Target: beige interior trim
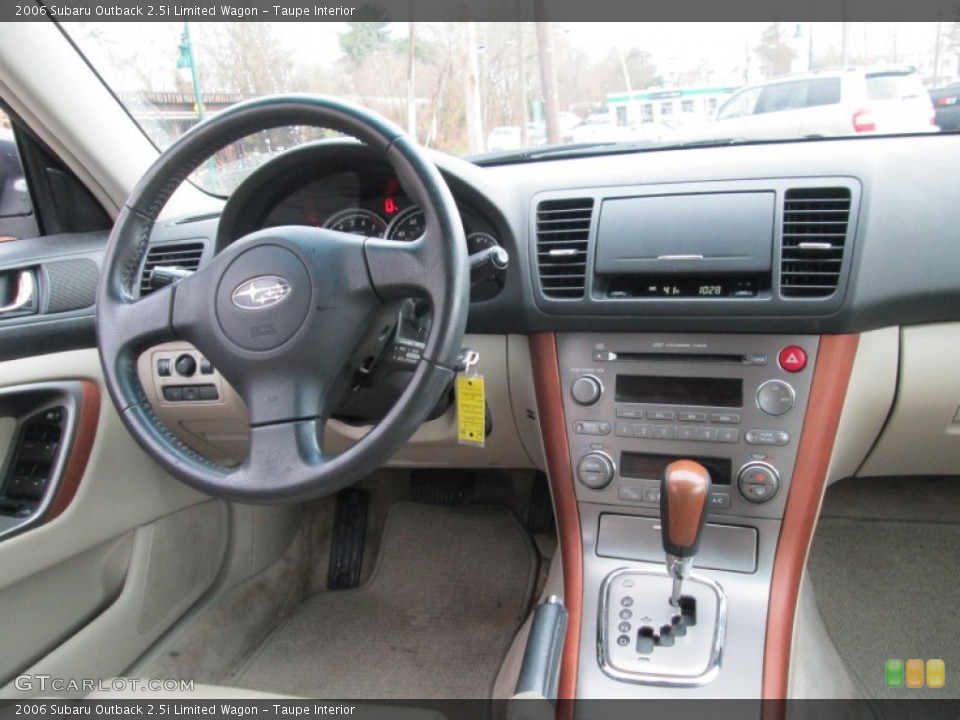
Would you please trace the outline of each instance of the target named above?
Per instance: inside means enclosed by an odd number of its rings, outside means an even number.
[[[855,475],[880,435],[892,407],[896,390],[899,361],[900,331],[898,327],[890,327],[861,334],[829,466],[827,477],[828,484]]]
[[[893,410],[881,437],[858,472],[859,476],[960,475],[960,359],[960,323],[944,323],[903,328],[901,338],[901,359],[899,385]]]

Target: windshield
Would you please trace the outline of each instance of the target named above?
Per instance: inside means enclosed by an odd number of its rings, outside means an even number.
[[[960,23],[730,23],[719,32],[716,23],[411,23],[383,22],[310,23],[222,22],[159,23],[69,22],[64,28],[154,143],[162,149],[197,122],[239,101],[280,92],[324,93],[361,104],[398,123],[422,145],[456,155],[514,157],[525,151],[566,145],[572,148],[622,143],[651,148],[716,141],[755,141],[941,131],[929,92],[960,77]],[[246,140],[218,156],[197,173],[205,188],[225,193],[256,166],[291,145],[331,134],[312,129],[286,128]]]

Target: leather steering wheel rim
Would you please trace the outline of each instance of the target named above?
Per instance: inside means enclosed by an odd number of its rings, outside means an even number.
[[[297,502],[336,492],[381,466],[420,426],[452,379],[465,328],[469,298],[469,278],[464,233],[454,200],[436,168],[397,126],[359,106],[320,96],[286,94],[238,104],[190,130],[167,149],[137,184],[116,221],[107,246],[97,298],[97,342],[107,390],[124,423],[137,442],[170,473],[206,494],[244,502]],[[282,126],[317,126],[345,133],[384,153],[408,195],[424,212],[427,232],[412,244],[360,237],[315,228],[293,227],[269,228],[237,240],[190,277],[140,299],[137,286],[154,223],[174,191],[204,160],[229,144],[256,132]],[[244,464],[225,469],[196,454],[169,431],[155,414],[136,375],[137,357],[146,349],[174,339],[192,342],[237,390],[251,411],[250,447]],[[415,295],[429,301],[433,320],[423,353],[404,392],[386,416],[361,439],[337,456],[323,453],[321,428],[332,411],[332,400],[350,368],[344,366],[383,303]],[[246,292],[262,306],[240,301]]]

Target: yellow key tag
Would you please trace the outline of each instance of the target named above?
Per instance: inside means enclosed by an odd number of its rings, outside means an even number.
[[[456,378],[456,398],[458,429],[458,443],[463,444],[483,447],[485,442],[485,401],[484,378],[480,375],[459,373]]]

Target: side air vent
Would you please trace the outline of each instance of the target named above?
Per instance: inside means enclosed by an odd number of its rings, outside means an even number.
[[[190,242],[166,244],[150,248],[148,252],[141,276],[140,291],[142,297],[151,293],[154,289],[149,282],[150,273],[155,266],[170,266],[192,271],[197,270],[204,250],[204,243],[198,242]]]
[[[579,299],[585,295],[588,240],[594,201],[590,198],[542,201],[537,208],[537,258],[541,287],[545,297],[557,299]]]
[[[787,190],[785,194],[782,241],[781,272],[781,296],[797,298],[825,298],[833,295],[838,286],[847,236],[851,206],[851,192],[847,187],[807,188]]]

